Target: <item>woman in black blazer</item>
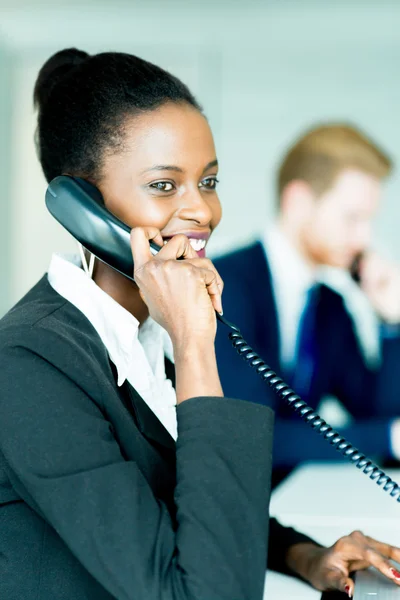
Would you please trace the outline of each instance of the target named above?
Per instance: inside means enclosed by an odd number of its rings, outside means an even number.
[[[107,208],[131,226],[136,285],[104,263],[94,263],[82,252],[82,269],[62,259],[55,259],[47,274],[0,322],[0,598],[6,600],[103,600],[261,600],[268,552],[268,566],[301,577],[320,589],[336,588],[351,593],[353,584],[348,572],[374,564],[395,581],[400,575],[392,569],[388,557],[400,559],[400,552],[354,533],[331,548],[322,548],[309,539],[268,517],[271,463],[272,415],[268,407],[223,397],[214,356],[215,310],[221,311],[222,283],[212,264],[204,256],[204,245],[221,218],[217,189],[217,161],[211,132],[196,100],[179,80],[155,66],[130,55],[109,53],[91,56],[71,48],[53,56],[40,71],[35,90],[35,102],[39,110],[38,141],[40,159],[47,181],[64,172],[86,178],[101,189]],[[166,377],[162,340],[166,330],[175,361],[176,395]],[[155,258],[149,253],[149,238],[164,247]]]

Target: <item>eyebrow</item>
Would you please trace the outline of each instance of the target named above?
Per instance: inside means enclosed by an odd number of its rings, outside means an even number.
[[[165,165],[159,164],[161,165],[155,165],[150,168],[143,171],[142,174],[153,171],[172,171],[182,173],[184,172],[183,169],[177,166],[171,165]],[[207,164],[205,168],[203,169],[203,173],[204,173],[211,168],[215,166],[218,166],[218,160],[216,159]]]

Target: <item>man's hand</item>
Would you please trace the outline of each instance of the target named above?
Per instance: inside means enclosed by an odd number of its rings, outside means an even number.
[[[386,322],[390,324],[400,324],[400,267],[381,258],[375,254],[371,253],[362,258],[360,262],[360,271],[361,287],[369,299],[373,307],[379,316]]]

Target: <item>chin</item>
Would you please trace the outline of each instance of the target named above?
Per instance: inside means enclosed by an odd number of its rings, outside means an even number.
[[[308,251],[308,255],[316,265],[344,269],[346,270],[350,268],[353,262],[355,257],[346,252],[334,251],[333,248],[326,247],[321,244],[308,244],[307,251]]]
[[[332,258],[327,262],[328,266],[329,266],[346,270],[349,270],[353,262],[354,258],[352,257],[341,258],[337,257],[338,258]]]
[[[343,269],[348,270],[352,264],[352,260],[344,259],[339,257],[327,256],[322,256],[320,255],[314,259],[317,264],[322,267],[322,266]]]

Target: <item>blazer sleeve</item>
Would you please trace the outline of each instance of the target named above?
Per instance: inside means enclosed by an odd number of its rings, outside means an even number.
[[[392,450],[390,442],[390,427],[393,420],[398,417],[399,409],[400,385],[400,373],[398,366],[400,359],[400,337],[395,337],[381,340],[381,364],[375,369],[371,369],[366,365],[360,349],[351,322],[347,328],[347,338],[343,344],[346,349],[346,360],[338,360],[333,365],[331,388],[332,393],[340,399],[348,409],[354,418],[354,422],[345,433],[360,450],[368,454],[375,454],[388,459],[392,454]]]
[[[269,409],[249,402],[211,397],[189,399],[178,406],[177,481],[175,492],[177,523],[173,523],[167,508],[155,496],[147,480],[134,461],[125,460],[100,406],[67,374],[60,369],[55,356],[62,353],[64,363],[68,361],[68,351],[78,368],[87,368],[67,343],[55,352],[54,341],[42,330],[39,351],[30,327],[28,333],[10,336],[14,343],[0,349],[0,450],[6,462],[8,475],[14,488],[24,501],[54,528],[80,562],[104,588],[118,600],[133,600],[139,598],[167,600],[258,600],[262,599],[267,553],[268,510],[271,465],[272,413]]]

